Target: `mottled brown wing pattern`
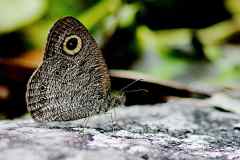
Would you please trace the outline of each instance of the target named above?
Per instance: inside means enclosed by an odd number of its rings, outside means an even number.
[[[56,22],[50,31],[48,37],[44,55],[43,62],[37,70],[32,75],[28,82],[26,95],[27,107],[33,118],[38,121],[61,121],[74,120],[87,117],[102,112],[104,112],[120,104],[123,98],[112,96],[110,89],[110,80],[107,67],[105,63],[102,55],[95,41],[84,26],[79,21],[72,17],[64,17]]]

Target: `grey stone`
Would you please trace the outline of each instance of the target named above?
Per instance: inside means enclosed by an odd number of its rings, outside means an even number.
[[[39,160],[98,160],[149,160],[153,159],[168,160],[232,160],[240,159],[240,115],[229,112],[224,112],[208,105],[189,101],[172,101],[172,102],[150,106],[141,106],[123,107],[117,108],[105,114],[90,117],[88,121],[82,120],[62,122],[38,123],[27,117],[21,119],[0,121],[0,160]]]

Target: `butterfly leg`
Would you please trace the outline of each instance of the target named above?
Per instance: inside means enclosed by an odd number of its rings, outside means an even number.
[[[115,108],[113,108],[113,109],[110,113],[111,120],[112,126],[112,131],[114,134],[117,129],[116,127],[117,125],[117,117]]]
[[[87,129],[87,125],[89,121],[89,117],[85,117],[87,118],[84,118],[82,128],[82,132],[84,135],[84,131],[86,127]]]

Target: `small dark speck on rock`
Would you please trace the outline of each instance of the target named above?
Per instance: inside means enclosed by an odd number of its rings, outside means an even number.
[[[240,126],[238,126],[236,127],[232,128],[236,131],[240,131]]]
[[[148,160],[149,158],[150,157],[146,154],[145,154],[140,157],[144,160]]]

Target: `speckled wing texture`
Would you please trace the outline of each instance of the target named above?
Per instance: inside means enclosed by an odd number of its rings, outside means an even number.
[[[112,96],[111,91],[109,73],[101,52],[97,46],[95,41],[85,27],[79,21],[72,17],[65,17],[58,20],[51,29],[49,33],[44,55],[43,62],[33,74],[29,80],[27,87],[26,97],[27,107],[34,120],[42,122],[45,121],[63,121],[74,120],[88,117],[92,115],[108,111],[108,110],[124,102],[124,96]],[[82,44],[81,50],[76,55],[67,55],[63,49],[63,44],[66,37],[73,34],[74,34],[81,38]]]

